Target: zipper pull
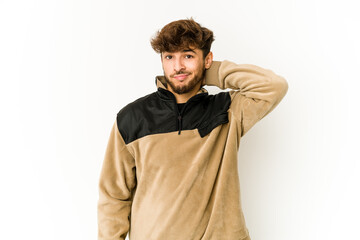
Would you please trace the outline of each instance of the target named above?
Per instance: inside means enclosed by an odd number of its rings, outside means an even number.
[[[178,135],[180,135],[182,126],[182,119],[181,115],[178,115],[178,119],[179,129]]]

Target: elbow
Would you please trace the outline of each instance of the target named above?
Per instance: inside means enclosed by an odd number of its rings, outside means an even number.
[[[281,76],[277,76],[274,86],[274,89],[280,99],[281,100],[286,94],[288,90],[288,84],[287,80],[283,77]]]

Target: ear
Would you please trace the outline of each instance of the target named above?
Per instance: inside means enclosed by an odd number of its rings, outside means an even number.
[[[211,50],[205,58],[205,69],[209,69],[212,64],[213,60],[213,52],[212,54]]]
[[[163,59],[163,55],[164,54],[160,53],[161,65],[163,72],[164,70],[164,64]]]

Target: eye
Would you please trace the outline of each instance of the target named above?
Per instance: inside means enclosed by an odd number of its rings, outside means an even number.
[[[194,57],[191,55],[187,55],[186,54],[185,58],[189,59]]]
[[[172,60],[172,56],[170,55],[166,55],[165,58],[166,59],[170,60],[171,58]]]

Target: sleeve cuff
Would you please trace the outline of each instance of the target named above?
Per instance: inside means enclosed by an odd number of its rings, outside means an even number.
[[[222,89],[223,89],[221,85],[220,87],[219,75],[220,74],[218,74],[221,63],[221,61],[213,61],[211,66],[209,69],[205,70],[205,85],[214,86],[216,86]]]

